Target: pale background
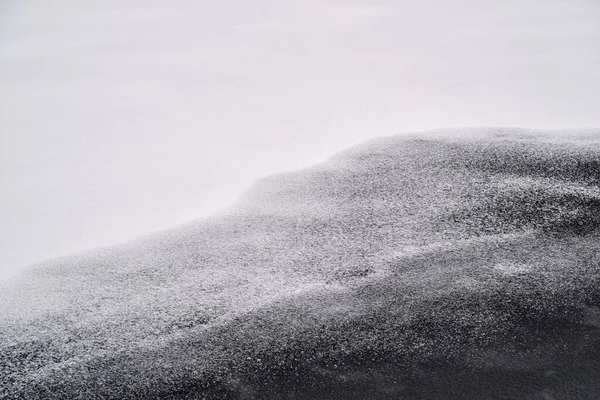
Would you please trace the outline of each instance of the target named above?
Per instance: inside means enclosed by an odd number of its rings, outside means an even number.
[[[600,2],[591,0],[417,0],[325,1],[87,0],[4,0],[0,5],[0,277],[6,277],[30,263],[80,250],[121,242],[149,232],[173,226],[224,208],[259,177],[320,162],[333,152],[369,138],[410,130],[452,126],[493,125],[547,128],[600,127]]]

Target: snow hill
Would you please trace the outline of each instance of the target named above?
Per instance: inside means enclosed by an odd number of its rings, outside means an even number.
[[[127,243],[36,265],[4,285],[0,293],[0,399],[15,399],[591,399],[600,397],[600,131],[555,132],[500,128],[471,128],[408,134],[377,139],[342,152],[321,165],[260,180],[233,208],[213,217]]]

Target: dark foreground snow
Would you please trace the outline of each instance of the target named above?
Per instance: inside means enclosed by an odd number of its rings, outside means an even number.
[[[469,129],[383,138],[349,150],[316,167],[261,180],[234,208],[218,216],[112,248],[102,249],[36,266],[4,286],[0,295],[0,399],[13,399],[599,399],[600,394],[600,132],[542,132],[511,129]]]

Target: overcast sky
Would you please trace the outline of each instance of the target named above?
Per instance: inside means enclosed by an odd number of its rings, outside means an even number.
[[[559,128],[564,127],[600,127],[600,2],[592,0],[429,0],[217,1],[195,0],[5,0],[0,7],[0,276],[5,276],[33,262],[97,246],[118,243],[152,231],[174,226],[226,207],[258,177],[317,163],[336,151],[369,138],[408,130],[471,125],[492,125]]]

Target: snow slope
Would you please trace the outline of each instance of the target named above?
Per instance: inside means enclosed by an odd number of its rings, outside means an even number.
[[[472,128],[409,134],[378,139],[347,150],[316,167],[262,179],[227,212],[112,248],[101,249],[37,265],[4,285],[0,298],[0,398],[55,399],[135,398],[206,399],[336,398],[343,399],[492,399],[499,398],[543,399],[562,398],[597,399],[600,389],[600,131],[547,132],[504,128]]]

